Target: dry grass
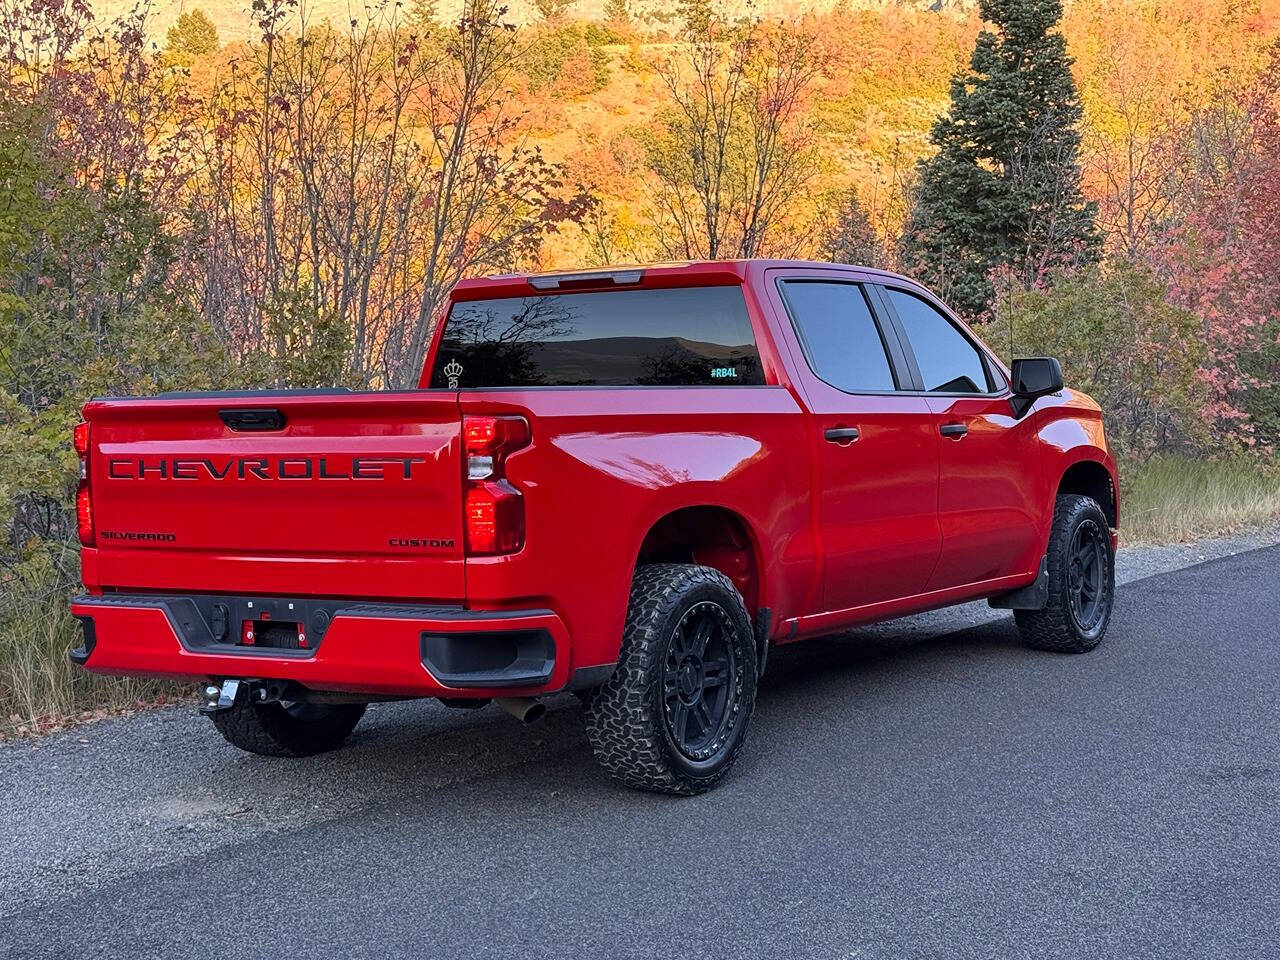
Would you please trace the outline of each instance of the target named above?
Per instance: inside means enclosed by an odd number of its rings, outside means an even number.
[[[13,581],[0,581],[0,739],[46,732],[113,713],[127,712],[174,698],[176,692],[174,686],[153,681],[94,676],[71,664],[67,651],[80,643],[80,624],[69,614],[66,591],[51,589],[29,592]]]
[[[1121,539],[1126,544],[1151,544],[1184,542],[1280,521],[1280,465],[1243,459],[1195,460],[1164,456],[1121,466]]]

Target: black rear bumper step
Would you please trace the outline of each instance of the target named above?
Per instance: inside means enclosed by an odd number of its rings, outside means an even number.
[[[442,632],[422,631],[419,651],[423,664],[438,681],[451,687],[466,688],[498,688],[542,686],[549,682],[555,665],[555,645],[551,634],[545,629],[497,630]]]

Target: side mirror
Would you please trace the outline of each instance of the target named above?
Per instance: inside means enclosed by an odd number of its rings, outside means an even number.
[[[1060,363],[1055,357],[1014,359],[1012,366],[1012,390],[1016,396],[1030,400],[1061,391],[1064,387]]]
[[[1056,358],[1043,357],[1016,359],[1012,365],[1012,407],[1015,417],[1019,419],[1027,413],[1036,398],[1061,391],[1064,385],[1060,364]]]

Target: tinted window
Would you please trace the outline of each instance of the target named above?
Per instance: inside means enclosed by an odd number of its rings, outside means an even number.
[[[450,311],[430,382],[431,386],[468,388],[599,385],[709,385],[760,384],[764,383],[758,352],[740,286],[650,290],[624,290],[457,302]]]
[[[887,289],[887,293],[898,314],[915,354],[927,391],[983,393],[989,389],[985,368],[978,350],[948,319],[924,300],[899,290]]]
[[[893,391],[895,384],[884,344],[861,287],[855,284],[805,281],[788,281],[783,285],[786,299],[812,369],[824,381],[844,391]]]

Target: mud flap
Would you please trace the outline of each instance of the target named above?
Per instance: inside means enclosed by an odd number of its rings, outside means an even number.
[[[1048,599],[1048,580],[1047,555],[1041,561],[1036,579],[1030,585],[988,599],[989,606],[993,608],[1019,610],[1039,610],[1046,606]]]
[[[754,626],[758,660],[757,665],[757,681],[764,675],[769,651],[769,635],[771,620],[771,610],[763,607],[757,611]]]

